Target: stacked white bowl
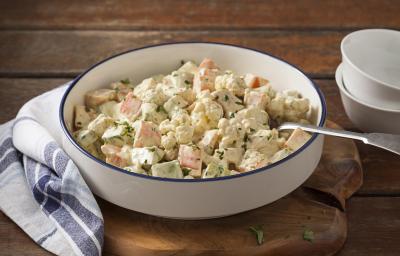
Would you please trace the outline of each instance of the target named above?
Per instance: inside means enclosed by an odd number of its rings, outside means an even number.
[[[341,45],[342,61],[336,71],[336,81],[339,87],[343,104],[346,112],[353,123],[360,129],[366,132],[382,132],[387,133],[400,134],[400,31],[384,29],[364,29],[348,34],[342,41]]]

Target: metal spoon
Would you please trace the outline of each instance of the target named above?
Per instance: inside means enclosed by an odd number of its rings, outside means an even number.
[[[389,134],[381,133],[360,133],[342,130],[333,129],[324,127],[320,127],[312,125],[287,122],[285,122],[276,129],[281,130],[289,130],[299,128],[305,131],[322,134],[341,137],[354,139],[363,141],[365,144],[369,144],[392,152],[400,155],[400,135]]]

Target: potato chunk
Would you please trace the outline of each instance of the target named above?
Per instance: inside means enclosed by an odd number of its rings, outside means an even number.
[[[108,101],[115,100],[117,99],[117,95],[115,91],[116,90],[108,89],[100,89],[96,90],[90,91],[85,94],[85,105],[91,108],[94,108]]]

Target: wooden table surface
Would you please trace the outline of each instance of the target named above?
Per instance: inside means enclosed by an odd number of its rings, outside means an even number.
[[[329,118],[347,129],[356,129],[345,115],[334,79],[334,72],[341,59],[339,46],[342,37],[351,31],[369,27],[400,28],[400,0],[348,0],[326,1],[315,0],[295,1],[284,0],[258,1],[191,1],[179,0],[95,1],[58,1],[14,0],[0,2],[0,124],[13,118],[22,104],[33,97],[71,79],[95,62],[120,51],[155,43],[190,40],[226,42],[264,50],[287,60],[303,69],[322,89],[327,99]],[[388,152],[358,143],[364,171],[364,185],[349,201],[347,211],[349,224],[348,239],[339,255],[400,255],[400,158]],[[0,211],[0,255],[49,255],[29,238],[25,233]]]

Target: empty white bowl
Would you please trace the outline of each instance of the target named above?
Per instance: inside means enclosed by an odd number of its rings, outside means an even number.
[[[386,29],[364,29],[349,34],[341,41],[341,47],[343,66],[343,80],[346,85],[347,90],[355,97],[373,106],[395,110],[400,110],[400,32]]]
[[[360,129],[366,132],[380,132],[385,133],[400,134],[400,110],[393,110],[381,108],[377,107],[361,101],[349,93],[347,89],[347,84],[344,83],[343,76],[343,64],[340,64],[337,69],[335,74],[336,82],[340,90],[341,97],[345,111],[351,121]]]
[[[326,105],[322,93],[306,75],[292,65],[265,53],[241,47],[215,43],[173,43],[146,47],[129,51],[109,58],[95,65],[76,78],[67,90],[61,103],[60,110],[61,125],[64,131],[63,147],[78,166],[86,182],[94,193],[104,199],[122,207],[148,214],[173,218],[196,219],[219,217],[233,214],[256,208],[272,202],[286,195],[298,187],[312,174],[320,159],[323,145],[323,136],[314,134],[308,142],[288,157],[268,166],[249,172],[233,176],[207,179],[172,179],[148,176],[129,172],[106,163],[92,156],[74,141],[68,125],[73,123],[73,109],[75,105],[84,103],[84,95],[87,91],[107,87],[113,81],[131,77],[135,84],[152,75],[162,73],[166,74],[178,68],[181,60],[193,60],[199,63],[205,57],[213,59],[223,69],[230,69],[242,75],[249,72],[267,77],[276,90],[293,89],[299,90],[303,96],[310,100],[316,124],[323,127],[326,116]]]

